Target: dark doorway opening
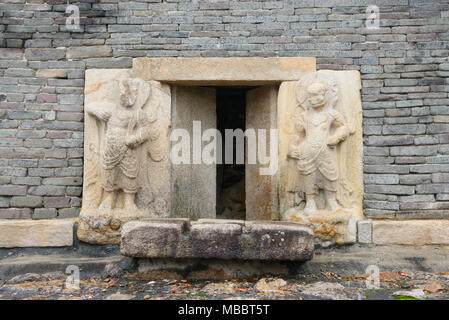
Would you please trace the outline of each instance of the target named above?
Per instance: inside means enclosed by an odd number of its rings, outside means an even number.
[[[244,133],[246,120],[246,91],[252,88],[244,87],[217,87],[216,103],[217,127],[222,136],[222,154],[223,164],[217,164],[217,196],[216,217],[219,219],[240,219],[244,220],[246,217],[245,192],[245,164],[236,164],[236,142],[233,138],[233,164],[225,164],[226,155],[225,152],[225,129],[241,129]]]

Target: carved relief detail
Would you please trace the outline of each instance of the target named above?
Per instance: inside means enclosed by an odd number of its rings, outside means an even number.
[[[359,75],[353,72],[318,71],[304,76],[299,81],[282,83],[279,96],[278,125],[280,129],[280,202],[282,220],[305,222],[314,225],[316,234],[325,238],[332,238],[340,243],[348,242],[347,225],[362,217],[362,147],[360,85]]]
[[[103,76],[93,75],[90,87],[86,82],[85,113],[85,147],[83,205],[80,218],[79,238],[85,241],[96,243],[113,243],[117,241],[120,227],[125,221],[149,217],[169,217],[170,187],[169,149],[170,109],[170,87],[155,81],[148,82],[138,78],[132,78],[125,71],[107,79]]]
[[[147,103],[150,93],[150,85],[139,79],[128,78],[120,81],[114,81],[114,86],[118,86],[120,94],[120,100],[115,103],[105,102],[94,102],[86,105],[86,111],[98,121],[98,135],[100,143],[100,150],[93,150],[95,166],[91,172],[87,172],[86,181],[88,185],[100,179],[102,192],[101,196],[97,198],[98,194],[94,195],[97,199],[102,198],[98,208],[103,209],[111,209],[118,208],[117,197],[122,193],[123,199],[121,208],[128,210],[139,210],[135,204],[135,196],[143,182],[139,173],[143,173],[140,167],[144,167],[147,160],[141,149],[147,149],[150,156],[152,143],[145,144],[148,140],[155,141],[159,134],[157,126],[157,105],[148,113],[143,110],[143,106]],[[99,177],[97,168],[101,168]],[[98,203],[89,203],[95,207]],[[142,178],[146,178],[144,173]]]

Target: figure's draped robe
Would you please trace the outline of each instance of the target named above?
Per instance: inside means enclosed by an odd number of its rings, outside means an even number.
[[[136,136],[142,141],[147,137],[149,128],[149,122],[146,113],[141,110],[136,110],[129,121],[127,128],[113,127],[108,127],[105,138],[105,143],[102,155],[102,164],[103,188],[107,191],[111,192],[113,191],[122,190],[126,193],[136,193],[138,189],[138,183],[137,179],[139,172],[139,167],[137,153],[137,149],[126,146],[126,139],[132,136]]]
[[[339,141],[343,141],[348,134],[346,126],[346,122],[344,118],[338,111],[333,109],[323,111],[326,116],[321,121],[317,119],[315,124],[311,119],[307,119],[306,112],[304,112],[299,116],[303,125],[299,125],[297,129],[305,131],[305,137],[296,147],[299,152],[299,158],[294,160],[296,169],[296,183],[301,176],[307,176],[313,174],[318,170],[329,182],[329,190],[335,189],[335,186],[331,186],[338,178],[338,164],[336,154],[336,148],[332,148],[327,145],[329,137],[332,136]],[[306,188],[303,182],[300,186],[293,186],[289,189],[295,192],[304,192]],[[331,129],[332,125],[336,128],[335,132],[331,135]]]

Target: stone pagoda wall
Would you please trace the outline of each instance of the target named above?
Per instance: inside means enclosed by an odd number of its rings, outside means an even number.
[[[133,57],[232,57],[273,56],[316,57],[317,69],[359,70],[362,78],[364,149],[364,212],[366,217],[396,219],[447,218],[449,205],[449,105],[447,77],[449,73],[449,2],[430,0],[349,1],[337,0],[235,1],[197,1],[169,0],[131,1],[101,0],[69,1],[80,8],[82,32],[70,32],[65,28],[67,0],[8,0],[0,2],[0,219],[40,219],[76,217],[81,206],[83,155],[83,98],[85,71],[91,68],[131,68]],[[366,29],[367,5],[378,5],[380,12],[380,29]]]

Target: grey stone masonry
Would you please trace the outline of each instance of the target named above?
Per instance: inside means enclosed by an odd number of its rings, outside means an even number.
[[[190,222],[189,219],[151,219],[143,221],[132,221],[125,223],[121,231],[121,253],[126,256],[142,258],[195,258],[218,259],[265,260],[277,260],[306,261],[312,259],[314,250],[313,231],[308,226],[294,222],[278,222],[264,221],[252,222],[240,220],[200,219],[196,222]]]
[[[449,82],[449,2],[442,0],[381,0],[359,1],[324,0],[243,1],[211,0],[141,0],[137,1],[97,0],[68,1],[80,9],[80,30],[69,30],[65,24],[71,13],[66,13],[67,0],[15,0],[0,2],[0,219],[33,218],[38,219],[77,216],[81,202],[83,141],[83,95],[85,70],[91,68],[130,68],[134,57],[217,57],[278,56],[317,57],[317,69],[360,70],[362,79],[365,191],[364,214],[370,218],[406,219],[427,218],[449,218]],[[367,5],[377,5],[379,9],[379,28],[371,28],[366,13]]]

